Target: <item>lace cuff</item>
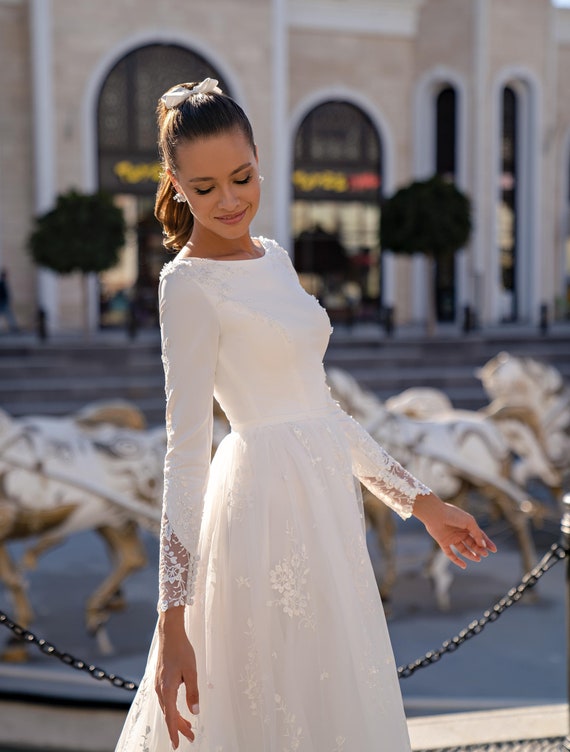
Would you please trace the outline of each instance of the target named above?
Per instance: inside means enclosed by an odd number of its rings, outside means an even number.
[[[190,554],[173,531],[165,513],[162,518],[159,569],[159,594],[158,611],[165,611],[172,607],[193,604],[197,567],[199,557]]]
[[[360,424],[339,407],[339,419],[351,448],[353,473],[367,489],[404,519],[411,516],[416,496],[432,494],[431,490],[406,470],[373,439]]]

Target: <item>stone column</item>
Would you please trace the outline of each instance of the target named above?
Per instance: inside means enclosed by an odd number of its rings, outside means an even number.
[[[32,88],[30,95],[32,99],[33,126],[32,131],[34,158],[34,209],[36,215],[41,215],[52,208],[56,197],[55,143],[52,42],[52,0],[30,0],[30,17]],[[38,305],[46,314],[48,327],[51,332],[58,327],[58,280],[54,273],[46,269],[38,269]]]

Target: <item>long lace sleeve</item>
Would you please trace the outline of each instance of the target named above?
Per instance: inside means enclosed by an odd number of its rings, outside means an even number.
[[[420,495],[429,495],[432,491],[411,474],[382,448],[358,422],[337,405],[339,422],[351,449],[353,473],[367,489],[404,519],[411,516],[415,499]]]
[[[160,546],[158,610],[164,611],[171,607],[193,602],[195,580],[198,564],[198,543],[211,455],[213,422],[212,402],[219,336],[219,325],[215,309],[199,286],[181,269],[177,275],[173,270],[163,275],[159,286],[159,304],[163,361],[165,377],[167,446],[164,467],[164,490]]]

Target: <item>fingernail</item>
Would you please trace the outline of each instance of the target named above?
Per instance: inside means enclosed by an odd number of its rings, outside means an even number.
[[[198,715],[200,711],[199,704],[193,704],[191,708],[191,712],[196,715]]]

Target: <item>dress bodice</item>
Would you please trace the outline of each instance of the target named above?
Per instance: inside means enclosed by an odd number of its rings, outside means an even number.
[[[174,274],[191,279],[200,289],[209,304],[198,325],[207,326],[204,315],[217,319],[220,335],[214,378],[215,396],[233,426],[259,421],[279,420],[287,416],[326,408],[330,403],[322,361],[328,343],[331,330],[328,316],[317,300],[300,286],[288,254],[273,241],[260,238],[265,254],[257,259],[230,261],[195,258],[176,260],[164,268],[163,277]]]

